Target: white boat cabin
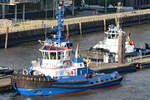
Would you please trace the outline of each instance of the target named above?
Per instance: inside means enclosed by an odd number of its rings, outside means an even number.
[[[124,30],[123,32],[121,28],[116,27],[115,28],[112,24],[105,33],[105,36],[103,41],[99,41],[93,48],[102,48],[108,50],[110,51],[108,52],[116,53],[117,55],[118,51],[118,46],[119,42],[118,44],[119,37],[118,39],[119,36],[119,33],[125,34]],[[129,38],[126,38],[125,46],[126,50],[125,52],[128,53],[134,52],[134,45],[130,44],[129,41],[130,41]]]
[[[44,45],[40,50],[42,55],[42,59],[39,61],[32,62],[33,66],[32,71],[33,69],[35,73],[33,74],[36,75],[40,74],[49,75],[53,77],[56,76],[63,76],[64,74],[64,69],[69,67],[70,66],[71,66],[70,58],[70,54],[72,50],[70,47],[70,49],[66,47],[60,47],[49,45]]]
[[[33,75],[43,75],[41,74],[48,76],[48,75],[52,77],[67,76],[73,76],[77,75],[78,72],[76,71],[80,68],[85,68],[83,60],[82,60],[78,58],[74,58],[72,62],[71,58],[71,53],[72,49],[65,47],[59,47],[51,45],[44,45],[40,50],[40,51],[42,54],[42,59],[39,61],[33,61],[32,64],[33,66],[32,67]]]

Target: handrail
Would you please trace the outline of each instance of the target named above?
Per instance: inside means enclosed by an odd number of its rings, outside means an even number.
[[[125,12],[118,13],[108,14],[100,15],[88,16],[80,17],[70,18],[64,19],[64,21],[63,25],[75,24],[89,22],[98,21],[106,19],[106,20],[109,19],[122,18],[126,17],[135,16],[141,15],[150,14],[150,9],[147,9],[143,10],[137,10]],[[14,23],[14,21],[10,27],[9,25],[10,30],[9,33],[14,32],[18,32],[23,31],[32,30],[36,29],[45,28],[45,27],[43,27],[43,22],[46,25],[46,28],[51,28],[52,27],[57,26],[57,22],[58,24],[57,20],[34,20],[30,21],[22,22],[18,22]],[[4,27],[2,28],[0,28],[0,34],[5,34],[6,30],[6,28]]]

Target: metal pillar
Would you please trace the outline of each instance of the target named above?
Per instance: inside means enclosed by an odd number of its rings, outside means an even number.
[[[45,19],[47,19],[47,0],[45,0],[45,5],[46,3],[45,8]]]
[[[44,0],[40,0],[40,7],[41,5],[40,9],[43,10],[44,6],[43,8],[44,5],[43,3],[44,1]]]
[[[2,19],[5,19],[5,4],[2,4]]]
[[[25,4],[23,4],[23,13],[22,18],[24,22],[25,20]]]
[[[53,0],[53,20],[55,17],[55,1]]]
[[[107,0],[105,0],[105,13],[107,13]]]
[[[74,16],[74,0],[72,0],[72,16]]]
[[[15,21],[17,21],[17,5],[15,5]]]

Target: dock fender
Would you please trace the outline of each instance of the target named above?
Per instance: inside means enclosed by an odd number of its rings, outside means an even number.
[[[141,63],[136,63],[136,68],[141,69],[142,69]]]
[[[16,86],[16,76],[14,75],[12,76],[11,77],[11,82],[12,86]]]

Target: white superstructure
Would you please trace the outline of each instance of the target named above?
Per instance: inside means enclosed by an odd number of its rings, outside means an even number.
[[[57,44],[56,43],[56,42],[52,43],[44,43],[44,46],[40,49],[39,49],[41,53],[42,57],[40,60],[36,61],[32,61],[32,66],[30,68],[32,69],[30,69],[32,74],[35,75],[43,75],[52,77],[67,76],[71,76],[69,75],[73,76],[77,75],[77,72],[76,72],[78,68],[83,68],[85,67],[83,61],[84,60],[82,60],[77,57],[78,54],[76,54],[76,56],[73,60],[71,60],[71,56],[72,48],[67,46],[67,43],[65,46],[65,42],[64,42]]]
[[[121,28],[116,27],[115,28],[112,24],[107,31],[105,33],[105,37],[103,41],[99,41],[93,48],[97,49],[95,48],[101,48],[109,50],[109,52],[118,54],[118,43],[119,37],[118,39],[119,33],[121,33],[125,34],[124,30],[123,32]],[[134,46],[135,48],[133,41],[131,41],[131,40],[127,38],[125,44],[125,53],[129,53],[134,52]]]

